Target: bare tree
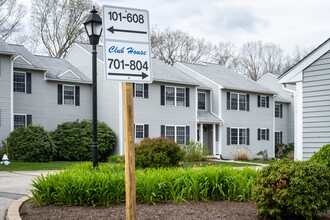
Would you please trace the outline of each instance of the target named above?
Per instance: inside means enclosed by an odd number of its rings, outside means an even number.
[[[7,40],[12,34],[20,30],[22,26],[21,25],[21,21],[24,16],[25,16],[26,12],[26,8],[21,4],[17,4],[16,0],[0,0],[0,36],[3,40]]]
[[[225,66],[229,68],[235,68],[237,65],[236,48],[234,44],[230,42],[220,42],[218,45],[214,46],[213,50],[212,61]]]
[[[280,46],[273,43],[262,43],[262,40],[257,42],[250,42],[243,44],[239,51],[238,59],[238,63],[237,70],[241,73],[246,75],[250,78],[256,81],[265,74],[270,72],[271,73],[277,73],[279,74],[283,72],[286,57],[284,56],[283,51]]]
[[[36,31],[38,38],[40,38],[49,55],[53,57],[64,57],[73,43],[84,38],[85,33],[83,23],[89,14],[93,4],[93,0],[33,0],[31,9],[32,17],[31,21]]]
[[[151,34],[151,39],[152,55],[158,58],[166,63],[170,65],[174,65],[177,61],[193,63],[196,63],[200,61],[210,61],[212,58],[212,51],[214,46],[209,42],[207,42],[203,39],[195,38],[188,34],[180,30],[175,30],[165,29],[164,31],[160,31],[157,27],[152,27]]]

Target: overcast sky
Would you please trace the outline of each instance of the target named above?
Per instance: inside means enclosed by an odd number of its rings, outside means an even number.
[[[330,0],[110,0],[98,0],[100,5],[110,5],[144,9],[149,11],[151,25],[156,25],[161,29],[169,28],[172,29],[180,29],[198,37],[202,37],[215,43],[222,41],[230,41],[239,46],[244,42],[255,41],[272,42],[278,44],[287,52],[291,53],[296,46],[307,47],[316,47],[330,37]]]

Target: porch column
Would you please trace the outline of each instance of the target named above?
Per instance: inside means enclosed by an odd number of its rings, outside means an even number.
[[[222,154],[222,127],[223,127],[221,123],[219,125],[218,134],[219,140],[218,138],[219,147],[218,151],[221,156]]]
[[[213,140],[213,154],[214,156],[217,152],[216,145],[216,125],[214,122],[213,127],[213,136],[212,134]]]
[[[200,143],[204,144],[203,143],[203,123],[200,123]]]

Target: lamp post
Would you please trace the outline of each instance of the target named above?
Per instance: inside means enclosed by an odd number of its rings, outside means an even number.
[[[88,17],[84,23],[85,28],[90,41],[90,43],[92,46],[92,80],[93,112],[93,138],[92,149],[93,163],[93,167],[97,167],[98,165],[98,153],[97,130],[97,55],[96,46],[99,42],[100,37],[102,32],[102,21],[101,17],[97,14],[97,9],[96,11],[95,6],[93,6],[91,13]]]

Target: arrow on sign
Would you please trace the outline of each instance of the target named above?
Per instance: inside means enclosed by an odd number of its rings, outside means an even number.
[[[142,74],[133,74],[119,73],[108,73],[108,75],[112,75],[123,76],[129,76],[138,77],[142,77],[143,80],[144,78],[148,77],[148,75],[142,72]]]
[[[115,30],[117,32],[123,32],[132,33],[143,34],[147,34],[147,32],[141,31],[128,30],[120,29],[115,29],[113,26],[107,29],[107,30],[114,34]]]

